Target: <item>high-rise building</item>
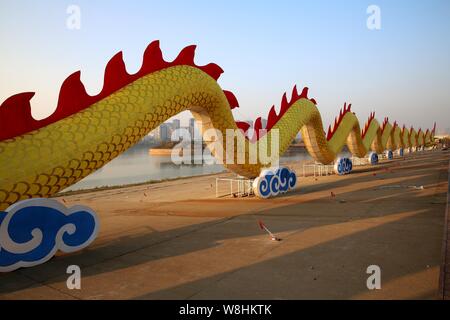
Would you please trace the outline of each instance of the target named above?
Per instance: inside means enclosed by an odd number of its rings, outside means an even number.
[[[164,123],[160,125],[159,132],[160,132],[159,137],[162,142],[166,142],[170,141],[171,137],[171,131],[169,125],[170,124]]]
[[[176,119],[175,118],[172,122],[172,130],[175,130],[180,129],[180,120]]]

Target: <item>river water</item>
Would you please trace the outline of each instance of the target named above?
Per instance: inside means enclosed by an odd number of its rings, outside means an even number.
[[[158,156],[150,155],[148,146],[136,145],[103,167],[64,191],[75,190],[88,189],[107,186],[116,186],[123,185],[183,177],[196,176],[221,172],[225,170],[223,166],[218,164],[177,165],[173,163],[170,156]],[[312,159],[306,151],[302,150],[283,155],[280,162],[307,160]]]

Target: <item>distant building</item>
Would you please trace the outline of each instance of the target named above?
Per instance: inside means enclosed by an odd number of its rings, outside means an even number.
[[[180,129],[180,120],[176,119],[175,118],[172,122],[172,130],[174,131],[178,129]]]
[[[171,129],[169,124],[165,123],[164,123],[160,125],[159,130],[159,138],[162,142],[166,142],[170,141],[171,137]]]

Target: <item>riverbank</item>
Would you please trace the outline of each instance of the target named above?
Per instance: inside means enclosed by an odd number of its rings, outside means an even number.
[[[58,198],[66,196],[70,196],[74,195],[83,194],[101,191],[113,190],[141,186],[161,183],[168,182],[178,181],[182,180],[191,179],[195,177],[203,177],[216,176],[228,172],[225,170],[220,173],[207,174],[194,176],[182,177],[173,178],[158,180],[151,180],[143,182],[129,184],[110,186],[103,186],[92,188],[82,189],[76,190],[72,190],[60,192],[52,198]]]
[[[173,162],[170,156],[158,155],[150,155],[147,147],[142,145],[137,145],[130,149],[87,177],[63,191],[93,190],[98,189],[103,190],[112,187],[118,187],[163,181],[181,178],[205,175],[219,173],[224,171],[224,167],[219,164],[206,164],[210,159],[206,158],[203,162],[196,158],[195,164],[188,164],[178,165]],[[297,148],[292,151],[286,152],[281,161],[296,161],[311,160],[311,157],[305,151]]]
[[[356,167],[353,173],[346,176],[300,177],[298,189],[281,197],[265,200],[254,198],[215,198],[215,177],[233,176],[229,173],[209,175],[165,182],[74,194],[56,197],[68,206],[80,204],[93,208],[99,214],[101,225],[99,236],[91,246],[79,253],[58,256],[44,265],[0,275],[0,299],[269,299],[437,299],[447,187],[449,152],[420,152],[372,167]],[[82,272],[82,290],[68,290],[66,268],[72,264],[80,265]],[[382,290],[369,291],[366,286],[369,265],[380,265]],[[258,226],[259,219],[282,240],[273,242]],[[301,163],[287,163],[300,173]]]
[[[221,172],[214,173],[198,174],[193,176],[179,177],[163,179],[157,179],[134,183],[115,185],[104,185],[96,187],[90,188],[86,188],[73,190],[69,190],[60,192],[53,197],[57,197],[74,195],[100,191],[120,189],[121,188],[125,188],[159,183],[176,181],[194,178],[197,177],[223,177],[224,173],[229,173],[227,169],[223,168]],[[290,160],[281,162],[281,165],[288,166],[292,168],[296,168],[298,170],[298,174],[302,174],[303,170],[302,166],[305,164],[311,164],[315,162],[312,160],[305,160],[295,161]],[[306,169],[307,174],[312,174],[311,167]],[[235,175],[231,173],[225,177],[235,177]]]

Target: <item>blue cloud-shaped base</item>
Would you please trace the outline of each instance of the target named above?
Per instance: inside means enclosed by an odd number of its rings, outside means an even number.
[[[393,153],[393,151],[391,150],[386,150],[385,154],[387,159],[392,160],[394,156]]]
[[[374,165],[378,164],[379,160],[378,155],[376,152],[370,152],[368,156],[369,163],[372,165]]]
[[[335,161],[334,170],[336,174],[341,175],[349,174],[352,170],[353,167],[351,159],[344,157],[340,158],[339,158]]]
[[[64,252],[73,252],[86,247],[95,239],[98,233],[98,217],[91,209],[81,206],[76,206],[69,208],[52,199],[29,199],[17,203],[11,206],[4,212],[0,212],[0,272],[7,272],[22,267],[34,266],[45,262],[52,258],[58,249]]]
[[[253,183],[253,190],[256,195],[261,198],[267,198],[271,197],[276,196],[281,193],[285,193],[290,190],[295,188],[297,181],[297,177],[295,172],[285,167],[279,167],[281,168],[263,170],[260,175],[260,176],[255,179]]]

